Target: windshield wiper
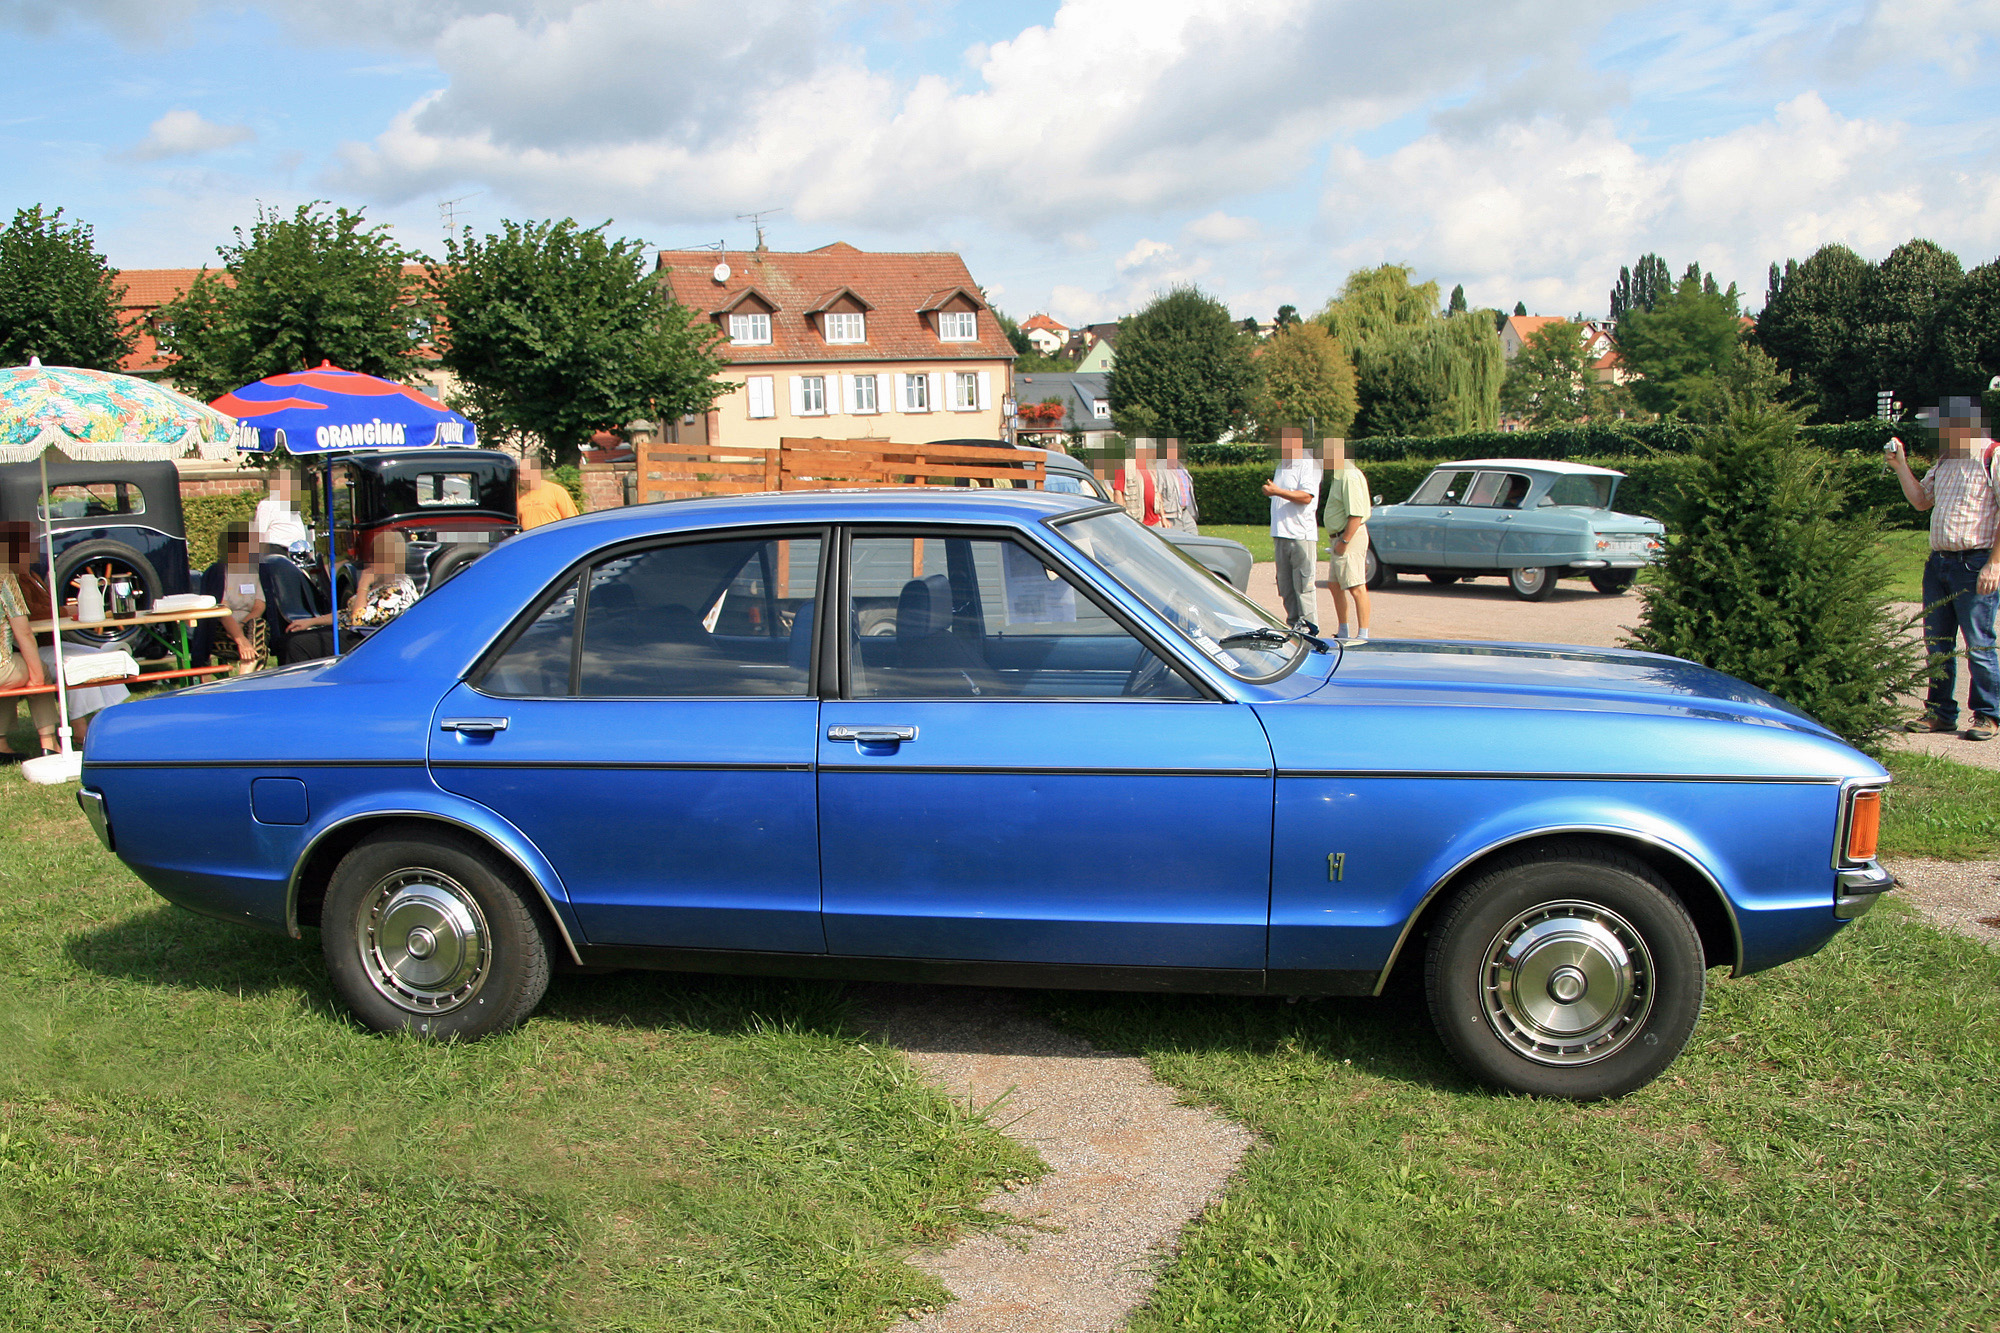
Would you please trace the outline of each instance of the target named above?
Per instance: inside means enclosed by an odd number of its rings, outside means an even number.
[[[1219,646],[1224,648],[1243,643],[1283,644],[1295,637],[1309,645],[1314,652],[1332,652],[1332,645],[1323,639],[1294,629],[1281,630],[1268,627],[1260,627],[1231,635],[1219,640]]]

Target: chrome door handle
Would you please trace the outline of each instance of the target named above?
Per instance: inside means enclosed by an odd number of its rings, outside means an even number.
[[[827,738],[832,741],[843,742],[847,741],[867,743],[898,743],[915,741],[918,731],[915,726],[853,726],[841,725],[828,728]]]
[[[465,734],[489,735],[495,732],[508,729],[509,719],[505,717],[464,717],[441,719],[439,725],[442,730],[459,732]]]

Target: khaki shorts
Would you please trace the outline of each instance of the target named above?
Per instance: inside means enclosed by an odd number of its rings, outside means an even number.
[[[1334,553],[1334,539],[1329,538],[1329,586],[1352,588],[1366,583],[1366,559],[1369,543],[1367,528],[1363,526],[1348,545],[1340,552]]]

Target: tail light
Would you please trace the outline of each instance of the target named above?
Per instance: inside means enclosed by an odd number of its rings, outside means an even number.
[[[1856,863],[1874,861],[1878,844],[1882,789],[1858,789],[1851,795],[1846,830],[1844,856],[1847,861]]]

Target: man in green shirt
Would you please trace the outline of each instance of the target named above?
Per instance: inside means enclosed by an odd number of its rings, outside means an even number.
[[[1345,456],[1344,439],[1330,438],[1324,441],[1323,452],[1327,482],[1321,521],[1330,538],[1329,577],[1326,584],[1333,597],[1338,625],[1335,637],[1340,640],[1367,641],[1371,616],[1366,570],[1368,537],[1365,525],[1372,511],[1365,476]],[[1349,612],[1350,598],[1353,604],[1353,616]]]

